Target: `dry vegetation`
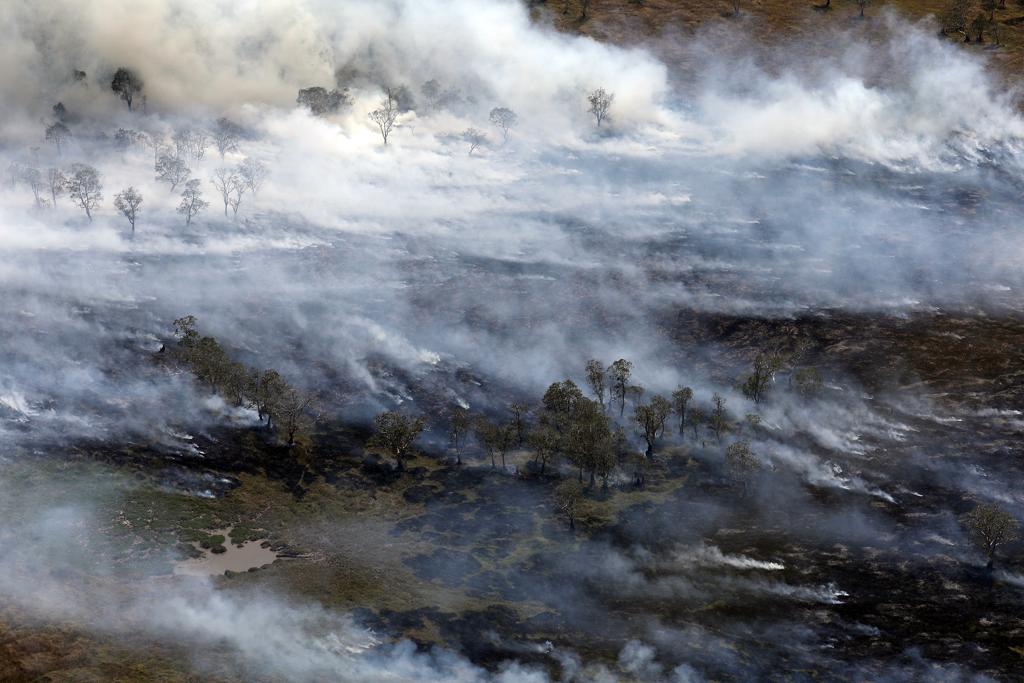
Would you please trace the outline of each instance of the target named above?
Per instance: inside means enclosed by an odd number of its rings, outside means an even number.
[[[886,13],[896,13],[914,22],[929,21],[939,33],[939,17],[949,0],[871,0],[866,7],[866,17],[861,21],[857,3],[849,0],[832,0],[830,10],[821,9],[826,0],[741,0],[739,17],[732,14],[732,2],[725,0],[595,0],[589,3],[586,20],[581,20],[581,2],[577,0],[547,0],[532,3],[535,20],[551,22],[560,30],[580,33],[614,43],[648,45],[683,78],[694,76],[699,68],[699,54],[712,50],[719,57],[732,51],[748,51],[755,45],[764,51],[759,60],[765,67],[780,66],[778,45],[796,48],[785,51],[789,60],[794,53],[806,55],[808,59],[834,55],[837,33],[847,32],[857,40],[875,41],[888,33],[883,30]],[[1005,9],[997,9],[994,16],[999,28],[999,47],[987,36],[983,45],[972,41],[963,47],[990,60],[996,70],[1007,82],[1015,80],[1024,72],[1024,7],[1015,0],[1006,0]],[[974,1],[967,21],[981,11],[980,4]],[[948,36],[951,42],[962,43],[961,34]],[[739,32],[755,41],[733,39]]]

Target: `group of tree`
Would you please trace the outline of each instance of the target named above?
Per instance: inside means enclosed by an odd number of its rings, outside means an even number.
[[[352,102],[347,89],[341,90],[336,88],[330,91],[320,86],[299,89],[296,103],[305,108],[315,116],[325,116],[336,113]]]
[[[1006,0],[948,0],[938,15],[943,34],[948,35],[962,35],[965,43],[975,42],[980,44],[985,42],[986,32],[998,46],[1002,37],[999,23],[996,18],[996,12],[1007,9]],[[1024,1],[1017,0],[1017,4],[1024,9]]]
[[[7,168],[11,186],[15,187],[20,183],[25,185],[32,194],[34,205],[38,208],[55,207],[59,196],[67,194],[72,203],[83,210],[91,222],[93,213],[102,200],[102,177],[98,170],[91,165],[79,163],[72,164],[68,170],[52,167],[43,172],[37,168],[14,162]]]
[[[187,131],[179,140],[180,144],[176,144],[173,151],[169,148],[156,159],[154,166],[156,180],[166,183],[172,194],[177,188],[182,187],[181,198],[177,211],[185,217],[186,225],[190,225],[192,220],[210,204],[202,198],[201,182],[192,176],[192,171],[182,153],[188,153],[194,159],[203,157],[195,146],[196,133]],[[256,159],[247,158],[234,167],[221,167],[215,170],[210,180],[222,199],[225,218],[230,208],[236,220],[244,195],[249,194],[255,196],[268,177],[269,171],[264,163]],[[213,138],[221,154],[237,149],[237,139],[229,132],[234,124],[225,119],[220,119]]]
[[[299,434],[311,427],[318,418],[315,393],[292,386],[277,371],[270,369],[249,368],[232,359],[214,337],[201,335],[198,331],[196,317],[189,315],[173,321],[177,345],[174,353],[189,367],[197,379],[234,406],[254,408],[261,423],[265,421],[267,430],[276,430],[288,446],[293,446]]]

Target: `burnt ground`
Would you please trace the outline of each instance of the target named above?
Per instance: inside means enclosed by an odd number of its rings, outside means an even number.
[[[1024,565],[1022,543],[1003,548],[994,573],[986,570],[955,521],[981,498],[1014,496],[1023,468],[1020,451],[1022,392],[1019,358],[1024,324],[1012,316],[923,313],[894,316],[827,311],[777,320],[675,310],[664,317],[665,336],[680,350],[713,346],[719,353],[694,359],[703,372],[728,386],[758,350],[783,350],[792,365],[821,367],[826,387],[813,406],[827,407],[857,395],[873,416],[900,426],[897,439],[865,425],[861,452],[850,457],[797,428],[777,434],[770,425],[737,428],[758,445],[800,448],[891,494],[890,498],[813,482],[782,465],[763,470],[742,490],[724,472],[720,445],[709,435],[666,438],[649,470],[646,489],[636,490],[627,476],[589,492],[576,533],[552,512],[551,493],[559,475],[529,478],[491,471],[481,454],[470,454],[466,467],[453,467],[439,447],[430,447],[404,476],[364,450],[366,426],[323,422],[307,445],[315,455],[309,471],[261,428],[220,426],[198,434],[187,450],[139,441],[115,448],[103,443],[81,443],[64,456],[67,461],[100,462],[146,486],[204,503],[201,516],[187,507],[152,538],[153,544],[172,544],[181,530],[241,523],[293,550],[298,560],[227,583],[265,585],[343,608],[380,633],[414,639],[424,649],[441,643],[488,667],[512,658],[559,670],[549,651],[572,651],[587,661],[612,662],[629,638],[654,643],[665,666],[687,663],[719,680],[864,680],[932,666],[962,667],[1009,681],[1024,673],[1024,589],[1013,581]],[[28,676],[61,671],[70,656],[64,648],[90,637],[72,629],[55,639],[33,640],[36,628],[13,624],[6,656]],[[774,568],[672,558],[709,546],[728,557],[778,565]],[[786,410],[792,394],[784,371],[761,411]],[[369,538],[343,540],[345,526],[367,520],[377,523]],[[413,395],[431,395],[411,377],[401,377]],[[362,556],[366,544],[396,549]],[[478,384],[475,374],[459,374],[463,382]],[[441,593],[458,598],[445,604],[433,597]],[[90,656],[76,652],[73,662],[91,662]],[[361,571],[375,575],[376,585],[364,582]],[[814,420],[830,420],[825,408]],[[379,373],[401,374],[382,365]]]

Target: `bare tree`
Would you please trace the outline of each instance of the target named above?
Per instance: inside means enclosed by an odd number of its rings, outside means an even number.
[[[65,192],[67,188],[68,180],[62,171],[58,168],[53,167],[47,170],[47,182],[51,196],[52,206],[56,208],[57,197]]]
[[[224,207],[224,216],[228,218],[228,209],[232,202],[237,187],[241,185],[241,180],[236,169],[223,167],[216,170],[215,171],[211,182],[221,195]]]
[[[1018,522],[1015,518],[999,506],[994,504],[982,504],[963,517],[963,523],[971,534],[972,539],[986,554],[988,561],[988,568],[991,569],[994,563],[995,554],[999,546],[1017,539]]]
[[[469,146],[469,150],[468,154],[472,155],[475,150],[485,143],[487,139],[485,134],[476,128],[470,127],[465,130],[462,135],[463,139]]]
[[[175,146],[175,153],[177,157],[182,158],[187,156],[197,161],[202,160],[205,155],[205,152],[210,142],[208,135],[204,131],[187,128],[176,131],[171,138]]]
[[[168,145],[162,134],[153,132],[149,134],[143,133],[139,133],[139,143],[144,146],[149,147],[153,152],[153,156],[154,166],[158,161],[160,156],[166,154],[168,150]]]
[[[59,121],[47,127],[45,134],[46,141],[53,143],[56,147],[59,157],[62,153],[62,148],[64,144],[71,136],[71,130],[63,123]]]
[[[164,154],[157,161],[155,165],[156,180],[168,183],[170,187],[170,192],[173,193],[178,186],[188,181],[191,175],[191,171],[184,160],[175,156]]]
[[[598,88],[587,97],[590,104],[589,112],[595,117],[596,125],[599,129],[605,121],[610,120],[610,110],[615,94],[606,92],[604,88]]]
[[[72,174],[68,182],[69,196],[74,203],[85,211],[90,221],[92,221],[92,211],[98,207],[102,197],[101,174],[93,167],[86,164],[73,164],[72,169]]]
[[[390,88],[389,88],[384,99],[378,108],[369,113],[369,117],[379,128],[385,147],[388,143],[388,139],[400,112],[396,101]]]
[[[259,189],[262,187],[269,175],[269,171],[264,163],[257,159],[245,158],[238,168],[238,173],[244,185],[254,196],[258,194]]]
[[[129,110],[132,110],[135,96],[142,92],[143,86],[143,82],[141,78],[131,70],[125,67],[120,67],[115,73],[111,83],[111,88],[114,92],[118,93],[121,99],[126,102]]]
[[[137,214],[143,200],[142,195],[134,187],[130,186],[115,196],[114,205],[128,220],[130,224],[133,236],[135,232]]]
[[[232,210],[233,219],[237,221],[237,214],[241,204],[242,199],[248,188],[244,180],[240,175],[236,175],[230,187],[230,193],[227,201]]]
[[[34,199],[34,203],[37,209],[42,208],[46,205],[46,201],[42,194],[46,188],[43,175],[38,169],[30,167],[26,167],[21,170],[21,179],[29,188],[33,194]]]
[[[491,110],[489,116],[489,121],[502,131],[503,141],[507,141],[510,133],[511,129],[518,125],[518,117],[515,112],[510,109],[503,107],[496,107]]]
[[[186,226],[190,225],[193,218],[204,209],[209,206],[209,203],[202,199],[202,193],[199,179],[193,179],[186,182],[184,191],[181,194],[182,199],[176,211],[186,217]]]
[[[242,127],[225,117],[217,118],[217,120],[211,132],[211,136],[214,144],[222,160],[225,158],[226,153],[233,152],[238,150],[238,144],[242,135]]]

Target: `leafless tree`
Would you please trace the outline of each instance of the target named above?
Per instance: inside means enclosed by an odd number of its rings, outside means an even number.
[[[191,171],[184,160],[175,156],[164,154],[157,161],[155,166],[156,180],[168,183],[170,187],[170,192],[173,193],[178,186],[188,181],[191,175]]]
[[[185,128],[175,132],[172,138],[175,148],[176,156],[180,158],[189,157],[197,161],[202,160],[210,141],[206,133],[200,130]]]
[[[474,151],[484,144],[485,144],[487,139],[485,134],[476,128],[470,127],[465,130],[462,135],[463,139],[469,146],[469,150],[468,154],[472,155]]]
[[[396,101],[390,88],[389,88],[385,97],[378,108],[369,113],[369,117],[378,127],[382,136],[384,145],[388,145],[388,139],[391,133],[400,112]]]
[[[244,181],[240,175],[236,176],[230,187],[230,193],[228,197],[228,204],[231,208],[233,217],[237,221],[237,214],[241,204],[242,199],[248,188]]]
[[[598,88],[587,97],[590,104],[589,112],[595,117],[596,125],[599,129],[605,121],[610,120],[610,109],[611,105],[614,100],[614,94],[606,92],[604,88]]]
[[[47,169],[47,182],[51,196],[52,206],[56,208],[57,197],[65,192],[67,188],[68,180],[63,172],[57,167]]]
[[[41,195],[45,190],[45,184],[43,175],[38,169],[31,167],[24,167],[21,172],[21,179],[29,188],[33,194],[34,199],[34,203],[37,209],[42,208],[46,205],[46,199]]]
[[[135,232],[136,220],[138,212],[143,200],[142,195],[134,187],[130,186],[115,196],[114,205],[130,222],[132,236]]]
[[[209,203],[202,199],[202,193],[199,179],[193,179],[186,182],[184,191],[181,194],[182,200],[177,208],[177,212],[185,216],[187,226],[191,225],[191,220],[200,212],[204,209],[209,206]]]
[[[93,167],[86,164],[73,164],[72,173],[68,183],[69,196],[74,203],[85,211],[90,221],[92,221],[92,211],[98,207],[102,197],[101,174]]]
[[[232,202],[236,189],[242,182],[237,170],[229,168],[223,167],[216,170],[211,181],[217,190],[221,195],[224,207],[224,216],[228,218],[228,209]]]
[[[148,147],[152,150],[154,165],[156,165],[160,157],[168,152],[168,145],[162,134],[153,132],[148,134],[144,133],[139,133],[139,143],[144,146]]]
[[[244,184],[255,197],[269,175],[269,170],[263,162],[257,159],[249,158],[245,158],[238,168],[238,172]]]

